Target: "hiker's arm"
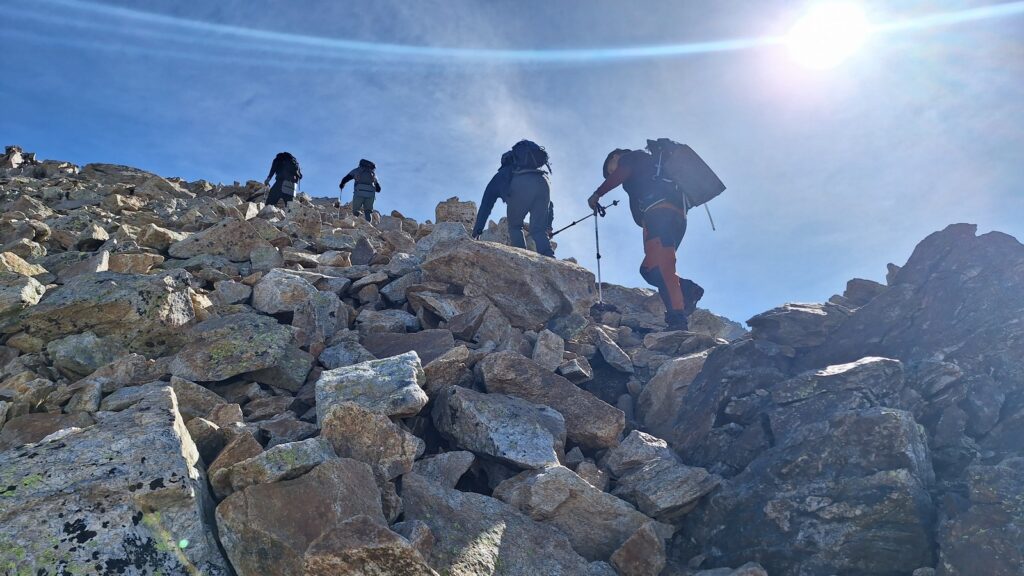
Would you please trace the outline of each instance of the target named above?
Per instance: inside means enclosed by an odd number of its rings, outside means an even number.
[[[342,179],[339,185],[339,189],[343,190],[346,184],[350,181],[354,179],[354,178],[351,173],[349,173]]]
[[[270,170],[264,182],[265,185],[269,185],[270,180],[276,172],[278,167],[278,161],[275,157],[275,159],[272,163]]]
[[[381,189],[381,188],[380,184],[378,180],[375,175],[374,180],[374,185],[376,192],[380,193]]]
[[[301,168],[297,168],[296,171],[296,181],[298,181],[302,179],[303,178],[301,170]]]
[[[499,196],[498,190],[499,182],[501,176],[500,172],[494,175],[485,190],[478,212],[472,235],[474,238],[482,234],[484,227]]]
[[[549,211],[547,224],[546,229],[550,234],[553,230],[554,211],[553,202],[549,202]]]
[[[612,174],[610,174],[591,196],[588,200],[588,203],[592,209],[596,209],[596,205],[601,197],[627,180],[631,176],[632,169],[628,166],[621,163]]]

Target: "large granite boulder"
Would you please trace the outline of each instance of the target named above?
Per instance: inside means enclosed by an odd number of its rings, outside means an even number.
[[[425,280],[452,284],[462,287],[466,296],[486,296],[516,327],[530,329],[541,326],[554,317],[577,313],[585,316],[596,299],[596,289],[593,274],[584,268],[572,263],[542,256],[536,253],[488,242],[479,242],[465,238],[436,245],[422,265]]]
[[[594,487],[568,468],[556,465],[542,469],[523,472],[499,484],[494,492],[494,497],[509,504],[536,521],[556,527],[566,535],[576,552],[591,561],[606,560],[641,527],[652,521],[626,502]],[[673,530],[671,526],[659,525],[660,539],[671,537]]]
[[[297,308],[308,303],[318,296],[318,290],[306,279],[279,268],[275,268],[260,279],[253,288],[252,304],[255,309],[266,314],[277,314],[287,312],[295,312]]]
[[[46,292],[45,286],[32,277],[12,272],[0,271],[0,322],[3,322],[4,317],[14,314],[26,308],[37,304]]]
[[[30,445],[1,453],[3,494],[0,498],[0,549],[5,569],[13,574],[74,573],[86,574],[147,573],[179,574],[193,571],[214,576],[228,576],[231,572],[219,549],[214,528],[206,521],[213,508],[195,447],[177,411],[174,395],[169,387],[149,387],[146,395],[132,408],[105,416],[96,424],[71,433],[55,441]]]
[[[430,568],[421,554],[410,542],[373,518],[365,515],[357,515],[324,533],[307,548],[304,558],[302,575],[307,576],[377,576],[392,575],[415,576],[438,576],[437,572]]]
[[[654,375],[641,390],[636,403],[636,415],[638,420],[648,432],[657,437],[666,437],[670,435],[674,424],[675,418],[682,408],[687,389],[701,371],[708,356],[707,351],[678,358],[674,358],[662,364]]]
[[[108,337],[132,351],[151,356],[157,356],[177,348],[183,342],[187,327],[196,319],[187,273],[180,271],[154,275],[130,275],[107,272],[79,275],[22,313],[20,325],[28,334],[47,341],[73,334],[90,331],[100,337]]]
[[[375,360],[322,372],[316,383],[316,405],[318,422],[322,423],[326,414],[333,406],[345,402],[353,402],[373,412],[388,416],[415,416],[429,400],[423,388],[426,378],[419,358],[414,351],[397,356]]]
[[[790,436],[784,443],[767,450],[684,519],[686,533],[700,543],[712,566],[738,565],[754,558],[773,575],[788,576],[843,573],[884,575],[909,572],[931,564],[935,548],[930,535],[935,513],[929,492],[934,478],[924,431],[907,412],[883,407],[842,412],[823,422],[805,425],[799,435]]]
[[[515,396],[536,404],[543,404],[556,410],[564,417],[567,439],[588,449],[608,448],[617,444],[626,422],[622,411],[609,405],[590,393],[576,386],[563,377],[541,367],[531,360],[513,352],[500,352],[488,355],[479,365],[487,392]]]
[[[437,394],[432,412],[433,421],[438,431],[456,447],[522,468],[533,469],[559,463],[564,454],[565,426],[563,416],[553,409],[517,398],[500,394],[484,394],[457,386],[451,386]]]
[[[229,218],[202,231],[169,245],[168,252],[171,257],[185,259],[201,255],[222,255],[234,262],[243,262],[249,260],[251,252],[255,249],[270,246],[270,241],[277,237],[279,231],[263,219],[242,220]]]
[[[518,576],[528,574],[570,576],[588,576],[590,570],[587,561],[575,552],[566,536],[556,528],[535,522],[503,502],[480,494],[460,492],[437,484],[415,474],[408,474],[403,479],[403,499],[406,521],[421,521],[428,526],[435,539],[427,560],[431,567],[440,573],[452,576],[476,576],[482,574],[497,576]]]
[[[278,324],[274,319],[252,313],[243,313],[207,320],[195,326],[191,331],[189,342],[175,357],[170,366],[171,373],[183,379],[202,382],[224,380],[233,376],[278,365],[289,350],[293,339],[292,332],[288,327]]]
[[[385,524],[378,487],[369,466],[351,459],[341,458],[323,463],[299,478],[271,483],[254,485],[233,494],[218,505],[216,515],[221,542],[238,576],[264,576],[270,574],[285,576],[304,576],[303,565],[307,549],[322,536],[355,516],[364,515],[381,525]]]

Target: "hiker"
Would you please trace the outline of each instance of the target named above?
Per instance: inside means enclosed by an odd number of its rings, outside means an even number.
[[[679,278],[676,274],[676,252],[681,243],[687,227],[687,204],[672,181],[659,176],[659,168],[654,155],[645,150],[615,149],[607,157],[603,166],[604,181],[588,199],[591,210],[597,210],[600,198],[621,184],[629,197],[631,213],[636,224],[643,228],[644,248],[645,257],[640,268],[640,274],[648,283],[657,288],[666,309],[665,320],[670,330],[688,330],[688,317],[696,308],[696,304],[703,294],[703,289],[692,281]]]
[[[374,202],[376,194],[382,190],[375,173],[376,165],[367,159],[361,159],[358,166],[347,174],[341,181],[339,185],[339,204],[341,200],[340,195],[349,180],[354,181],[354,190],[352,202],[353,215],[358,216],[361,210],[366,220],[371,221]]]
[[[303,178],[297,159],[290,152],[281,152],[276,155],[263,185],[269,185],[271,177],[277,176],[275,182],[268,192],[266,199],[266,205],[275,207],[279,200],[283,200],[285,207],[294,199],[297,182]]]
[[[547,152],[533,141],[522,140],[502,155],[500,167],[486,187],[473,230],[472,238],[479,238],[497,199],[502,199],[507,205],[507,222],[511,246],[526,249],[526,241],[523,230],[525,219],[528,213],[530,220],[529,232],[539,254],[554,257],[549,238],[553,214],[553,205],[550,199],[549,175],[551,171]]]

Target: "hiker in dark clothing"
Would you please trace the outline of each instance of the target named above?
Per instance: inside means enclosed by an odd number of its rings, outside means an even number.
[[[527,248],[523,228],[526,216],[530,217],[529,233],[535,244],[538,253],[550,257],[554,256],[549,237],[553,215],[553,206],[550,200],[549,167],[547,154],[544,149],[532,142],[524,140],[519,142],[509,151],[502,155],[501,166],[486,188],[473,230],[473,238],[479,237],[497,199],[501,198],[507,205],[507,219],[510,245],[523,249]]]
[[[269,185],[271,177],[277,176],[275,182],[267,194],[266,205],[275,206],[279,200],[283,200],[285,207],[294,198],[297,182],[303,178],[297,159],[291,154],[287,152],[281,152],[276,155],[264,184]]]
[[[341,181],[338,188],[342,192],[347,182],[354,181],[354,190],[352,204],[353,215],[358,216],[361,210],[366,220],[371,221],[374,202],[376,194],[382,190],[375,173],[375,164],[369,160],[361,159],[358,166],[347,174]]]
[[[648,283],[657,288],[667,310],[665,319],[671,330],[688,330],[688,316],[695,310],[697,301],[703,296],[703,289],[692,281],[679,278],[676,274],[676,252],[686,231],[687,221],[686,208],[674,192],[674,183],[656,177],[657,168],[653,155],[643,150],[616,149],[609,154],[604,164],[604,181],[587,201],[592,209],[596,209],[600,198],[621,184],[629,197],[631,213],[636,224],[643,228],[645,257],[640,268],[640,274]]]

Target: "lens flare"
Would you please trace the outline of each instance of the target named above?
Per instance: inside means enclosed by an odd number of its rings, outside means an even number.
[[[856,53],[863,45],[868,37],[870,26],[864,13],[859,5],[852,3],[836,3],[817,4],[805,15],[797,21],[787,36],[787,47],[792,58],[800,64],[808,68],[819,70],[835,67]]]

